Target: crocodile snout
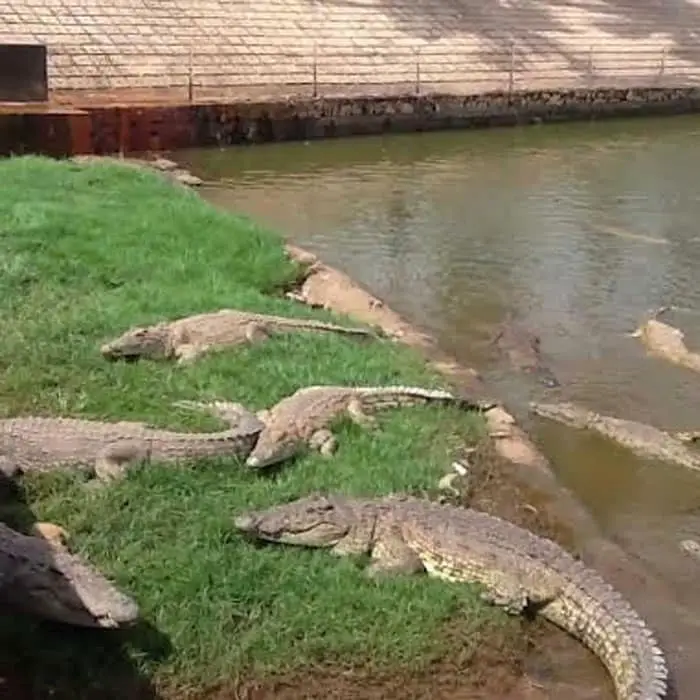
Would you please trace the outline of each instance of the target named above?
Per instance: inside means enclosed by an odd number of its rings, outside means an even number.
[[[100,352],[103,358],[109,361],[115,362],[121,360],[127,362],[127,363],[136,362],[140,357],[139,353],[130,353],[116,347],[112,343],[101,345]]]
[[[235,528],[240,531],[247,533],[251,533],[255,532],[256,528],[256,520],[253,515],[248,514],[244,514],[238,516],[234,518],[233,523]]]

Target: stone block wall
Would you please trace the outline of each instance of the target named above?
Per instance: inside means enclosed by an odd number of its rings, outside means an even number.
[[[524,90],[614,87],[679,87],[700,84],[700,0],[280,0],[5,0],[0,3],[0,43],[46,43],[49,53],[49,86],[54,100],[79,102],[112,98],[155,100],[257,99],[270,96],[312,95],[315,86],[320,95],[388,94],[436,91],[467,95],[496,90]]]

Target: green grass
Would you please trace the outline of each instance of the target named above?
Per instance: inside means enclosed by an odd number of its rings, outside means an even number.
[[[111,364],[99,357],[98,344],[131,326],[227,306],[321,318],[333,318],[273,296],[299,273],[285,258],[279,237],[247,219],[218,212],[191,192],[174,188],[154,174],[107,164],[84,166],[31,157],[0,161],[0,397],[0,415],[37,414],[144,420],[163,427],[217,427],[215,420],[170,407],[176,399],[229,398],[260,408],[309,383],[405,383],[438,386],[441,380],[412,351],[388,342],[364,343],[329,335],[285,335],[260,344],[214,355],[186,368],[163,363]],[[340,449],[332,462],[310,454],[271,477],[247,473],[230,460],[201,462],[176,468],[154,465],[134,471],[126,480],[105,490],[86,494],[78,477],[53,475],[26,480],[27,501],[38,519],[60,523],[72,534],[75,549],[90,558],[138,600],[148,626],[118,638],[127,661],[163,683],[200,684],[256,672],[336,660],[346,663],[418,663],[446,650],[440,632],[446,621],[459,617],[471,628],[474,648],[492,624],[505,624],[503,614],[480,603],[475,589],[416,578],[373,584],[364,579],[356,561],[338,560],[326,552],[254,546],[237,537],[230,525],[235,513],[323,489],[368,495],[400,490],[417,492],[433,489],[455,448],[481,431],[481,422],[461,411],[426,407],[384,413],[378,431],[364,431],[348,423],[339,425]],[[105,634],[58,631],[23,621],[0,632],[6,654],[18,653],[35,674],[35,683],[74,673],[92,683],[115,659],[105,651]],[[5,518],[22,521],[19,504],[4,506]],[[42,664],[28,663],[28,649]],[[38,634],[46,641],[37,649]]]

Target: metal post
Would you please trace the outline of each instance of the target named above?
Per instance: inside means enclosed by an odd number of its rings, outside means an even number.
[[[593,81],[593,46],[590,46],[589,49],[587,71],[587,79],[588,87],[591,89]]]
[[[660,70],[659,77],[663,78],[665,71],[666,48],[667,47],[662,47],[661,54]]]
[[[421,89],[421,76],[420,53],[420,47],[415,49],[416,58],[415,62],[416,74],[415,91],[416,95],[420,95]]]
[[[313,50],[312,82],[313,89],[312,96],[316,99],[318,96],[318,52],[317,43],[314,41]]]
[[[515,56],[515,46],[514,42],[511,42],[510,47],[510,63],[509,68],[508,91],[509,94],[513,92],[514,86],[514,78]]]
[[[188,100],[190,104],[193,102],[193,52],[191,47],[189,51],[188,74]]]

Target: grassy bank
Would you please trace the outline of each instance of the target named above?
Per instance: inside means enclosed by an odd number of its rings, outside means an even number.
[[[419,579],[399,580],[378,585],[366,581],[355,563],[300,549],[256,548],[238,539],[229,526],[234,513],[322,488],[360,494],[432,489],[461,438],[478,434],[481,423],[458,410],[427,408],[389,412],[380,417],[382,429],[373,434],[345,424],[339,428],[340,448],[332,463],[311,454],[273,477],[246,473],[230,461],[202,462],[176,468],[149,466],[109,489],[87,494],[76,477],[34,477],[26,482],[26,496],[37,518],[62,524],[72,534],[75,547],[117,580],[139,602],[148,625],[120,638],[120,649],[107,649],[106,635],[60,630],[19,621],[1,627],[2,656],[32,672],[37,687],[73,676],[98,687],[126,664],[157,677],[159,683],[196,686],[222,679],[322,662],[391,664],[424,662],[445,651],[444,624],[455,618],[465,621],[472,650],[494,629],[509,624],[501,613],[482,605],[473,589]],[[106,164],[83,166],[34,158],[0,161],[0,309],[3,331],[0,335],[0,414],[59,414],[105,419],[132,419],[175,428],[205,429],[219,426],[213,419],[171,409],[174,399],[232,398],[258,409],[309,383],[405,383],[434,386],[441,383],[413,352],[388,342],[362,343],[333,336],[289,335],[207,358],[188,368],[159,363],[109,364],[97,352],[100,343],[134,325],[225,307],[330,318],[273,296],[298,273],[284,255],[280,239],[249,221],[216,211],[193,193],[172,187],[155,174]],[[4,517],[17,518],[18,507],[5,504]]]

